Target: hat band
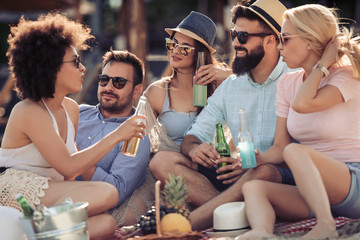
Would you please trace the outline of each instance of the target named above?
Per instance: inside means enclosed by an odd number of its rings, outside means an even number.
[[[205,42],[211,46],[209,38],[207,37],[201,32],[191,26],[187,25],[182,25],[184,24],[180,25],[176,28],[182,28],[190,31],[202,38],[204,41],[205,39]]]
[[[256,11],[260,14],[273,25],[278,32],[281,32],[281,26],[268,14],[263,10],[260,8],[256,6],[251,5],[250,8],[251,8]]]
[[[236,231],[248,229],[250,229],[250,226],[248,226],[246,227],[234,229],[227,229],[221,230],[213,229],[215,233],[216,232],[223,232]]]

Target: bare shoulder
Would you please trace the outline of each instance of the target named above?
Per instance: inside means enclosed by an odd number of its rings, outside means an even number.
[[[42,108],[39,104],[39,103],[29,99],[26,99],[19,102],[14,106],[12,110],[11,115],[18,117],[19,116],[26,116],[30,117],[31,115],[28,114],[35,114],[33,115],[40,114],[44,111],[43,110]]]
[[[162,93],[164,94],[165,92],[165,81],[164,79],[160,79],[160,80],[154,82],[148,86],[144,93],[149,98],[154,95],[156,96],[157,94]]]
[[[156,114],[157,115],[159,115],[161,113],[163,105],[165,98],[166,91],[165,86],[166,79],[161,79],[157,81],[148,86],[144,93],[153,109]]]
[[[68,97],[65,97],[63,101],[63,103],[65,106],[68,112],[77,111],[78,113],[79,109],[79,106],[77,102],[73,99]]]
[[[26,144],[30,143],[32,138],[37,134],[39,134],[34,131],[37,131],[46,129],[52,125],[51,118],[46,109],[37,102],[28,99],[21,101],[14,106],[11,112],[6,128],[3,140],[2,147],[9,148],[13,148],[26,145]],[[30,132],[35,132],[34,135]]]
[[[63,103],[65,107],[67,112],[73,123],[75,129],[77,129],[79,117],[79,106],[77,102],[73,99],[68,97],[65,97],[63,101]]]

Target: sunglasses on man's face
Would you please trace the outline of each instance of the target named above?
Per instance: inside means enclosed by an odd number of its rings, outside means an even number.
[[[79,68],[80,62],[81,64],[81,59],[79,55],[75,56],[75,59],[70,61],[65,61],[62,63],[74,63],[75,67],[78,68]]]
[[[273,34],[269,33],[250,33],[242,31],[238,32],[234,30],[230,30],[230,34],[232,41],[234,41],[236,37],[237,38],[240,44],[246,44],[249,38],[250,37],[255,36],[259,37],[263,37],[268,36]]]
[[[289,39],[293,37],[298,37],[301,35],[293,34],[288,34],[280,33],[279,38],[279,42],[280,40],[281,45],[285,46]]]
[[[117,89],[123,89],[127,82],[134,82],[121,77],[110,77],[107,75],[99,75],[97,76],[98,84],[102,87],[106,87],[110,80],[112,80],[112,82],[113,86]]]
[[[189,46],[185,45],[181,45],[177,43],[173,40],[168,38],[166,38],[166,45],[165,45],[167,49],[168,50],[172,52],[174,51],[176,47],[179,47],[180,51],[180,54],[183,56],[187,56],[196,48]]]

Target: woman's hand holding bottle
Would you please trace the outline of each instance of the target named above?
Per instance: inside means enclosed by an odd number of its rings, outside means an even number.
[[[196,73],[194,77],[194,81],[201,85],[206,85],[214,81],[218,81],[219,83],[218,85],[232,74],[232,70],[230,69],[220,67],[212,64],[207,64],[209,65],[204,65],[199,68]]]
[[[139,139],[144,139],[144,135],[147,133],[145,131],[146,127],[144,121],[145,123],[146,116],[140,115],[134,115],[126,120],[126,121],[119,126],[116,130],[118,133],[119,138],[120,136],[119,142],[122,141],[129,140],[134,137],[141,138]]]

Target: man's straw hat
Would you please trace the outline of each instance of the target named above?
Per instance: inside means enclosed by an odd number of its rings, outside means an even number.
[[[277,35],[279,35],[281,31],[281,27],[283,20],[282,18],[283,14],[287,9],[280,1],[276,0],[258,0],[248,7],[250,8],[249,9],[253,11],[255,13],[262,19],[274,30]]]

